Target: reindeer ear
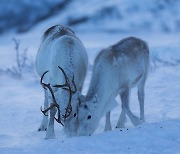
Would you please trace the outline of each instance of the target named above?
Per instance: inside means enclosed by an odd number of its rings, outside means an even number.
[[[84,101],[85,101],[85,96],[80,94],[80,92],[78,92],[79,105],[81,107],[82,106]]]

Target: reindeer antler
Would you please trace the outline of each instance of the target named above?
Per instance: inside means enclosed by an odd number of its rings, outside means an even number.
[[[72,83],[74,87],[74,91],[72,91],[71,87],[70,82],[64,70],[59,66],[58,67],[62,72],[65,78],[65,84],[61,85],[55,85],[54,87],[58,88],[62,88],[69,91],[69,97],[68,104],[65,110],[66,110],[65,114],[63,115],[62,115],[64,119],[65,121],[67,117],[69,117],[72,111],[71,101],[72,99],[72,94],[76,92],[77,90],[74,80],[74,76],[73,75]]]
[[[65,84],[61,85],[55,85],[52,87],[61,88],[65,90],[68,90],[69,92],[70,88],[72,93],[76,93],[77,92],[77,88],[75,83],[74,80],[74,74],[73,76],[72,83],[74,87],[74,92],[71,88],[70,83],[68,78],[64,70],[59,66],[58,67],[62,72],[65,78]]]
[[[74,91],[72,91],[71,87],[70,82],[64,70],[59,66],[58,67],[62,72],[65,78],[65,83],[61,85],[55,85],[52,87],[61,88],[69,91],[69,98],[67,107],[64,109],[66,110],[64,115],[61,116],[64,118],[64,122],[68,116],[69,117],[72,111],[71,101],[72,99],[72,94],[76,92],[77,90],[77,89],[76,85],[74,81],[74,77],[73,75],[72,83],[74,87]],[[43,78],[48,71],[44,72],[41,78],[40,82],[43,88],[47,90],[48,88],[50,92],[52,97],[53,103],[46,109],[44,110],[43,111],[41,106],[41,111],[45,116],[49,116],[45,114],[47,113],[46,112],[55,107],[57,108],[58,112],[58,118],[54,117],[55,120],[59,123],[64,126],[61,121],[61,117],[60,112],[59,105],[56,101],[53,90],[52,89],[50,84],[47,84],[43,83]]]
[[[43,83],[43,78],[48,71],[44,72],[41,78],[40,82],[43,88],[47,90],[48,88],[50,92],[52,97],[53,103],[49,106],[51,107],[46,108],[48,109],[42,110],[42,106],[41,108],[41,112],[46,116],[49,116],[45,114],[47,113],[46,112],[51,109],[55,107],[57,108],[58,112],[58,118],[54,117],[55,120],[59,123],[64,126],[62,122],[61,121],[60,111],[58,103],[57,103],[55,98],[54,93],[50,85],[51,84],[47,84]]]

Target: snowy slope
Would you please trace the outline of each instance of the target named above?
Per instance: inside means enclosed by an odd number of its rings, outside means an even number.
[[[74,29],[84,31],[90,30],[93,31],[103,31],[114,32],[119,31],[123,32],[144,31],[152,31],[156,32],[160,31],[165,32],[173,32],[180,31],[180,0],[138,0],[134,1],[130,0],[93,0],[89,1],[85,0],[38,0],[39,1],[23,0],[19,1],[13,0],[0,0],[0,32],[7,31],[13,31],[23,32],[33,28],[36,25],[42,21],[50,17],[54,17],[50,25],[59,23],[64,24],[69,26],[73,26]]]
[[[54,1],[48,0],[37,0],[39,1],[23,0],[18,1],[16,0],[1,0],[0,3],[0,33],[3,33],[9,31],[22,32],[26,31],[30,29],[37,23],[47,18],[52,16],[58,12],[66,6],[70,0],[69,1],[61,0],[52,0]]]
[[[86,0],[81,0],[79,1],[74,1],[67,6],[66,11],[66,16],[64,19],[62,14],[60,17],[67,24],[72,25],[79,30],[83,30],[104,31],[114,32],[119,31],[123,32],[144,31],[151,31],[158,32],[156,31],[169,32],[174,32],[180,30],[180,17],[179,13],[180,9],[180,1],[176,0],[138,0],[134,1],[130,0],[114,0],[108,1],[98,0],[92,0],[87,2]]]
[[[180,153],[180,97],[179,93],[180,89],[180,66],[178,62],[180,58],[179,52],[180,48],[180,34],[148,33],[127,33],[121,34],[120,32],[109,34],[111,33],[100,33],[92,34],[91,32],[83,33],[78,32],[78,35],[84,43],[88,53],[90,64],[93,65],[93,60],[99,50],[127,36],[131,35],[139,37],[147,41],[150,47],[151,54],[151,58],[157,57],[170,63],[165,63],[155,60],[156,65],[152,62],[151,66],[152,68],[150,72],[146,87],[145,113],[146,117],[146,122],[138,127],[133,127],[128,118],[127,127],[124,129],[119,129],[108,132],[103,132],[104,126],[104,117],[102,120],[97,130],[93,136],[89,137],[82,137],[66,138],[63,133],[60,125],[56,124],[55,128],[56,134],[56,139],[52,140],[44,140],[45,132],[38,132],[37,130],[40,124],[42,116],[40,111],[40,107],[43,103],[43,92],[41,87],[39,84],[39,78],[31,74],[24,74],[23,79],[19,80],[13,78],[6,75],[0,75],[0,106],[1,110],[0,115],[0,153],[5,154],[14,153],[18,154],[23,153],[85,153],[132,153],[136,154],[143,153],[153,154],[160,153],[171,154]],[[0,67],[10,66],[15,63],[15,58],[13,50],[13,43],[11,39],[13,35],[21,40],[22,48],[27,47],[29,48],[28,53],[34,60],[41,36],[43,30],[40,25],[28,33],[16,35],[9,34],[0,38],[0,53],[2,58],[0,62]],[[136,92],[136,88],[132,92],[130,105],[133,112],[137,115],[139,114],[139,109]],[[115,127],[121,108],[120,106],[112,111],[111,118],[113,127]],[[91,67],[90,67],[84,87],[83,93],[86,93],[90,81],[91,71]],[[119,97],[117,99],[120,105]],[[172,63],[176,63],[173,65],[169,65]]]
[[[29,32],[22,34],[16,34],[11,32],[0,35],[0,110],[0,154],[39,153],[45,154],[51,153],[55,153],[92,154],[96,153],[145,154],[143,153],[152,154],[180,154],[180,70],[180,30],[179,26],[180,14],[180,1],[176,0],[149,0],[145,1],[141,0],[134,1],[130,0],[111,0],[113,1],[95,0],[88,1],[84,0],[79,0],[70,2],[64,11],[60,12],[55,16],[43,22],[32,28]],[[41,35],[48,27],[59,23],[69,25],[73,28],[84,44],[87,50],[89,58],[89,68],[83,91],[83,95],[87,92],[92,72],[92,66],[95,57],[100,50],[114,43],[127,36],[136,36],[146,41],[149,45],[151,58],[151,67],[146,87],[145,112],[146,122],[138,127],[134,127],[128,118],[126,128],[122,129],[114,129],[110,132],[103,132],[105,119],[103,117],[95,134],[90,137],[80,137],[68,138],[62,133],[62,128],[59,124],[55,124],[56,139],[52,140],[44,140],[45,132],[38,132],[37,130],[40,124],[42,116],[40,108],[43,104],[43,90],[39,83],[39,78],[35,73],[25,71],[22,79],[17,79],[1,72],[2,68],[10,68],[16,64],[16,57],[14,49],[13,37],[21,40],[20,49],[28,48],[28,58],[34,60],[40,43]],[[130,106],[134,114],[139,115],[139,107],[137,97],[137,89],[133,89],[130,101]],[[115,127],[121,110],[120,105],[111,112],[111,120],[113,128]],[[53,6],[59,1],[55,1],[45,0]],[[119,97],[117,97],[119,104],[121,104]],[[24,1],[30,4],[30,0]],[[4,8],[1,4],[0,8]]]

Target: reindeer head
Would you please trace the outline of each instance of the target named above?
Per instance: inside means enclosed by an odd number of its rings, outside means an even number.
[[[87,98],[87,101],[85,97],[84,99],[82,95],[80,98],[80,102],[81,102],[78,109],[78,118],[79,124],[78,135],[81,136],[86,136],[90,135],[89,136],[95,131],[98,126],[97,115],[98,117],[97,110],[97,103],[98,99],[96,95],[91,99],[89,101]]]
[[[74,76],[71,83],[65,72],[62,68],[58,66],[59,69],[63,74],[65,78],[65,82],[66,83],[52,86],[49,84],[43,83],[43,78],[48,71],[44,72],[44,73],[41,78],[41,84],[45,89],[50,91],[52,102],[53,102],[50,107],[44,110],[44,112],[41,108],[42,113],[47,116],[46,114],[48,111],[49,110],[55,107],[57,109],[58,113],[58,118],[54,117],[57,122],[64,126],[65,126],[65,131],[70,132],[77,132],[78,125],[77,124],[77,106],[79,102],[78,96],[79,96],[74,80]],[[66,94],[69,93],[69,95],[63,96],[62,97],[59,95],[58,97],[58,89],[63,89]],[[53,88],[56,88],[56,90],[54,93]],[[69,134],[69,136],[75,135],[73,134]],[[62,101],[67,101],[68,99],[68,103]],[[64,105],[67,105],[65,109],[64,106]],[[74,87],[73,89],[72,91],[72,87]],[[69,98],[66,97],[69,96]],[[63,93],[59,93],[61,94]]]

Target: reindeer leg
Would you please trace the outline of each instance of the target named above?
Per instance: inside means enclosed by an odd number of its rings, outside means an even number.
[[[50,117],[48,127],[46,132],[46,136],[45,139],[51,139],[55,138],[54,125],[54,118],[57,110],[54,106],[54,108],[50,109]]]
[[[140,124],[141,124],[141,122],[139,118],[134,115],[131,111],[129,107],[129,101],[130,93],[130,89],[128,86],[121,94],[122,108],[122,110],[126,111],[125,112],[129,117],[134,126],[136,126]]]
[[[144,123],[145,120],[144,111],[144,99],[145,93],[144,92],[145,80],[143,79],[138,86],[138,97],[140,108],[140,121],[141,119]]]
[[[124,110],[125,106],[124,108],[124,103],[122,103],[121,107],[122,105],[122,110],[118,121],[116,127],[117,128],[124,128],[125,126],[126,120],[127,122],[126,116],[126,112]],[[120,95],[121,97],[121,94]]]
[[[110,120],[110,112],[106,113],[106,120],[105,127],[104,131],[111,131],[112,129],[112,128]]]
[[[39,131],[46,131],[48,123],[48,116],[43,115],[43,120],[42,118],[41,124],[38,130]],[[44,97],[45,95],[44,104],[44,109],[47,109],[49,106],[48,95],[48,91],[44,89]]]

